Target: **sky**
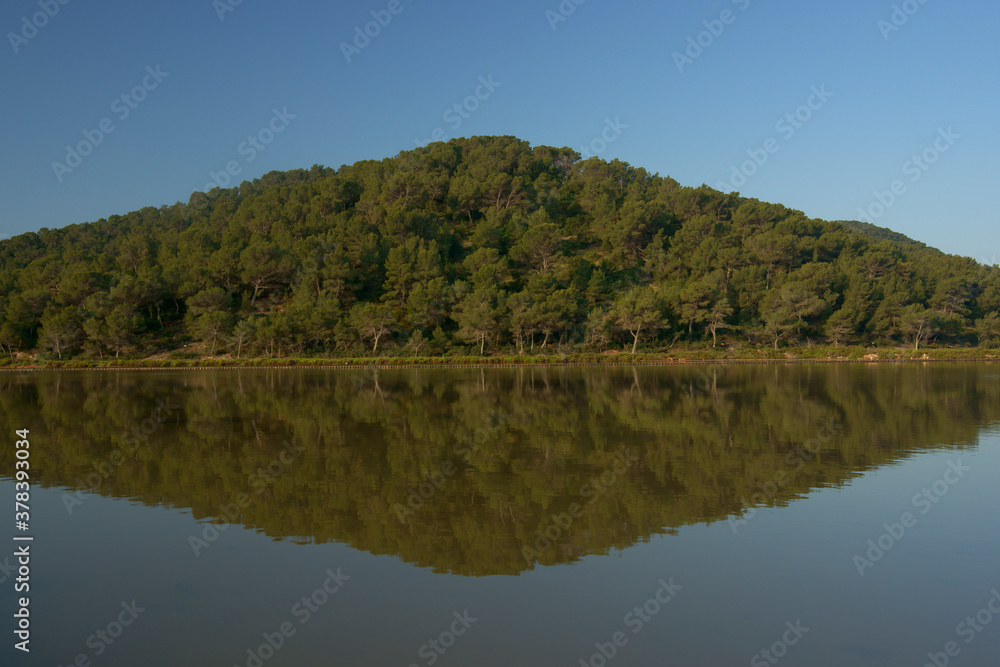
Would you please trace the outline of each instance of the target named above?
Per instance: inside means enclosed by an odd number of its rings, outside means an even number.
[[[1000,262],[1000,208],[994,202],[1000,134],[996,113],[1000,87],[1000,6],[985,0],[844,0],[824,3],[783,0],[716,0],[694,3],[658,3],[621,0],[516,0],[486,3],[419,0],[320,1],[316,0],[146,0],[7,0],[0,9],[0,76],[4,93],[0,98],[0,236],[91,221],[141,208],[188,201],[192,193],[256,178],[270,171],[339,165],[388,157],[435,139],[480,135],[514,135],[535,145],[567,146],[608,160],[619,159],[694,187],[701,184],[788,206],[818,219],[864,219],[950,252],[991,264]]]

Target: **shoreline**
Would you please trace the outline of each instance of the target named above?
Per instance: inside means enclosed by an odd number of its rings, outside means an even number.
[[[0,364],[0,372],[69,370],[137,370],[282,369],[313,368],[317,369],[482,368],[589,367],[744,365],[935,363],[947,362],[988,363],[1000,362],[1000,349],[993,354],[974,348],[943,348],[919,350],[892,348],[845,348],[836,350],[809,348],[790,348],[777,353],[767,350],[757,357],[748,356],[745,351],[731,353],[693,350],[670,353],[650,353],[633,355],[626,353],[589,353],[480,357],[471,356],[427,357],[281,358],[257,358],[235,359],[223,357],[122,359],[118,360],[24,360]]]

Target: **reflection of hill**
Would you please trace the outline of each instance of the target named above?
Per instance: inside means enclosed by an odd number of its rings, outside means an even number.
[[[1000,386],[974,366],[848,366],[599,369],[411,370],[374,373],[313,370],[289,371],[72,372],[0,375],[0,420],[6,432],[28,425],[32,432],[32,467],[45,484],[87,489],[89,475],[112,457],[123,435],[157,414],[157,400],[177,405],[160,425],[146,421],[149,442],[133,448],[126,438],[124,462],[104,467],[109,475],[96,490],[103,494],[192,509],[195,517],[222,516],[221,508],[247,493],[253,500],[243,509],[241,522],[276,537],[295,537],[317,542],[338,541],[441,571],[470,575],[515,574],[529,568],[622,547],[686,524],[717,521],[739,511],[747,499],[784,470],[786,483],[773,500],[780,505],[819,486],[839,484],[865,470],[929,447],[975,444],[980,426],[1000,420]],[[788,464],[789,452],[821,433],[822,418],[843,426],[814,459],[796,469]],[[393,508],[436,472],[441,487],[403,521]],[[585,486],[609,470],[624,447],[638,457],[605,491]],[[302,449],[272,481],[260,474],[271,465],[276,472],[287,441]],[[528,561],[521,551],[547,529],[557,539]],[[568,512],[574,502],[582,506],[572,524],[557,531],[551,516]],[[3,447],[3,471],[13,469],[12,450]]]

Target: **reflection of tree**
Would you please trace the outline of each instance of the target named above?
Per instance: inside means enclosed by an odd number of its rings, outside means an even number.
[[[78,488],[119,446],[124,432],[140,438],[158,399],[180,405],[98,486],[102,494],[191,509],[196,518],[216,516],[241,493],[250,492],[254,500],[243,510],[243,522],[272,536],[316,542],[338,541],[441,571],[470,575],[515,574],[529,567],[521,552],[575,502],[584,510],[535,561],[547,565],[627,546],[684,525],[724,519],[787,466],[787,456],[819,433],[822,418],[844,426],[773,498],[779,506],[818,487],[841,483],[866,470],[928,447],[975,443],[979,427],[1000,419],[1000,390],[972,366],[834,366],[631,369],[395,370],[366,375],[350,371],[299,370],[8,374],[0,376],[0,423],[35,424],[31,464],[45,484]],[[403,522],[393,508],[450,460],[458,469]],[[627,446],[640,460],[599,493],[585,490]],[[259,476],[284,450],[288,441],[302,447],[302,453],[272,478]],[[0,454],[5,471],[13,468],[10,449]]]

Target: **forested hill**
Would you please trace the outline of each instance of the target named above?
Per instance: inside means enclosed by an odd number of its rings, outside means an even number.
[[[513,137],[473,137],[406,151],[393,158],[340,167],[274,172],[235,188],[195,194],[188,203],[141,210],[99,221],[21,235],[0,243],[0,342],[9,356],[33,351],[52,358],[148,355],[184,347],[208,354],[285,356],[295,354],[441,354],[456,350],[468,351],[648,349],[670,345],[790,345],[802,343],[989,344],[1000,337],[1000,272],[911,242],[867,238],[838,223],[810,219],[801,212],[701,186],[689,187],[619,161],[584,160],[572,149],[530,145]]]
[[[877,242],[883,240],[894,241],[904,245],[908,245],[922,247],[926,247],[926,244],[915,240],[905,235],[887,228],[877,226],[873,224],[860,221],[837,221],[850,230],[867,237]]]

